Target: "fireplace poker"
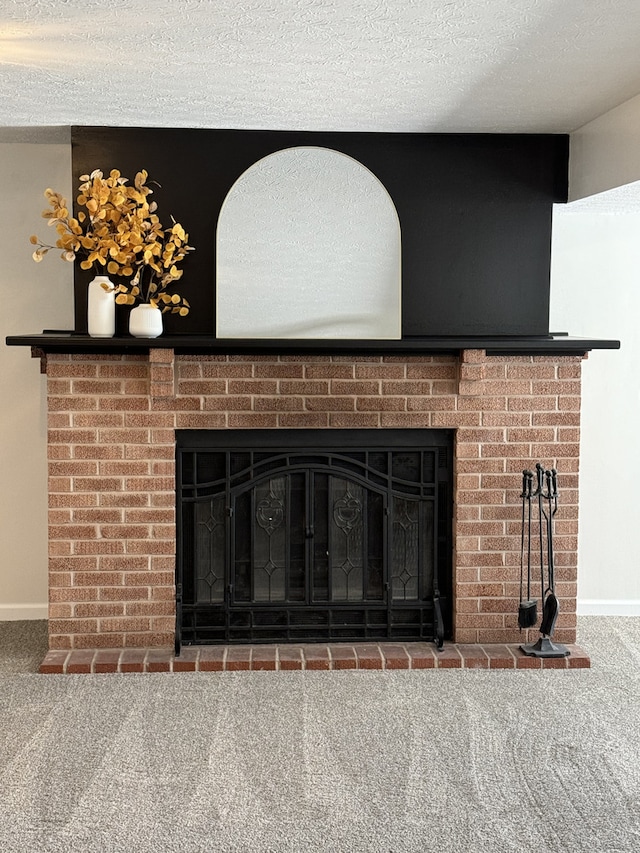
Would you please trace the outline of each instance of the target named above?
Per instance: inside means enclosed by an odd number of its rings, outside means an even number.
[[[544,481],[544,467],[538,462],[536,466],[537,485],[535,494],[537,498],[538,506],[539,553],[540,565],[541,601],[541,605],[544,609],[545,590],[546,588],[544,570],[544,556],[543,525],[542,521],[544,514],[543,503]]]

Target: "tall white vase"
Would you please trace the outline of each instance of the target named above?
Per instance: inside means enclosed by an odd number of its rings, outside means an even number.
[[[115,293],[113,284],[107,276],[98,275],[89,283],[88,290],[87,316],[88,322],[88,333],[91,337],[104,338],[114,337],[115,331]],[[102,287],[102,283],[110,285],[111,290],[107,291]]]
[[[135,337],[145,338],[143,337],[154,338],[162,334],[163,329],[162,312],[157,306],[146,303],[141,303],[132,309],[130,313],[129,326],[130,334]]]

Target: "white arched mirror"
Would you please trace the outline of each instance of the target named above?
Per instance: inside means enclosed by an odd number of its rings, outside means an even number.
[[[220,212],[217,231],[217,337],[222,338],[351,339],[399,339],[401,335],[401,257],[399,220],[392,200],[382,183],[363,164],[337,151],[316,147],[287,148],[261,159],[244,172],[229,191]]]

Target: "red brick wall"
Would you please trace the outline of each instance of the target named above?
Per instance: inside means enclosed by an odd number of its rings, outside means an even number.
[[[175,505],[174,486],[174,429],[295,428],[448,428],[456,430],[454,532],[455,639],[459,642],[513,642],[527,637],[518,633],[516,620],[519,580],[521,471],[538,461],[559,471],[561,505],[556,524],[556,589],[562,605],[555,637],[562,642],[575,642],[575,622],[580,383],[580,357],[488,357],[480,350],[465,351],[462,356],[368,357],[175,356],[170,349],[152,349],[149,356],[47,356],[49,408],[50,648],[171,646],[174,634]]]

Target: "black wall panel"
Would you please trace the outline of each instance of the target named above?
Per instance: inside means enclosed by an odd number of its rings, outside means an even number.
[[[441,335],[547,335],[548,330],[550,255],[552,204],[567,199],[568,137],[564,135],[448,134],[405,134],[80,127],[72,129],[74,189],[80,175],[100,167],[106,174],[114,167],[131,180],[143,167],[160,186],[154,191],[162,223],[168,225],[171,214],[184,225],[196,250],[186,259],[180,289],[193,308],[188,318],[165,316],[166,333],[215,335],[215,236],[218,214],[226,195],[237,178],[257,160],[280,149],[302,145],[320,146],[342,151],[363,163],[383,182],[397,207],[402,231],[402,275],[403,337]],[[86,285],[94,274],[76,270],[76,329],[86,331]],[[119,332],[126,332],[126,316],[121,312]]]

